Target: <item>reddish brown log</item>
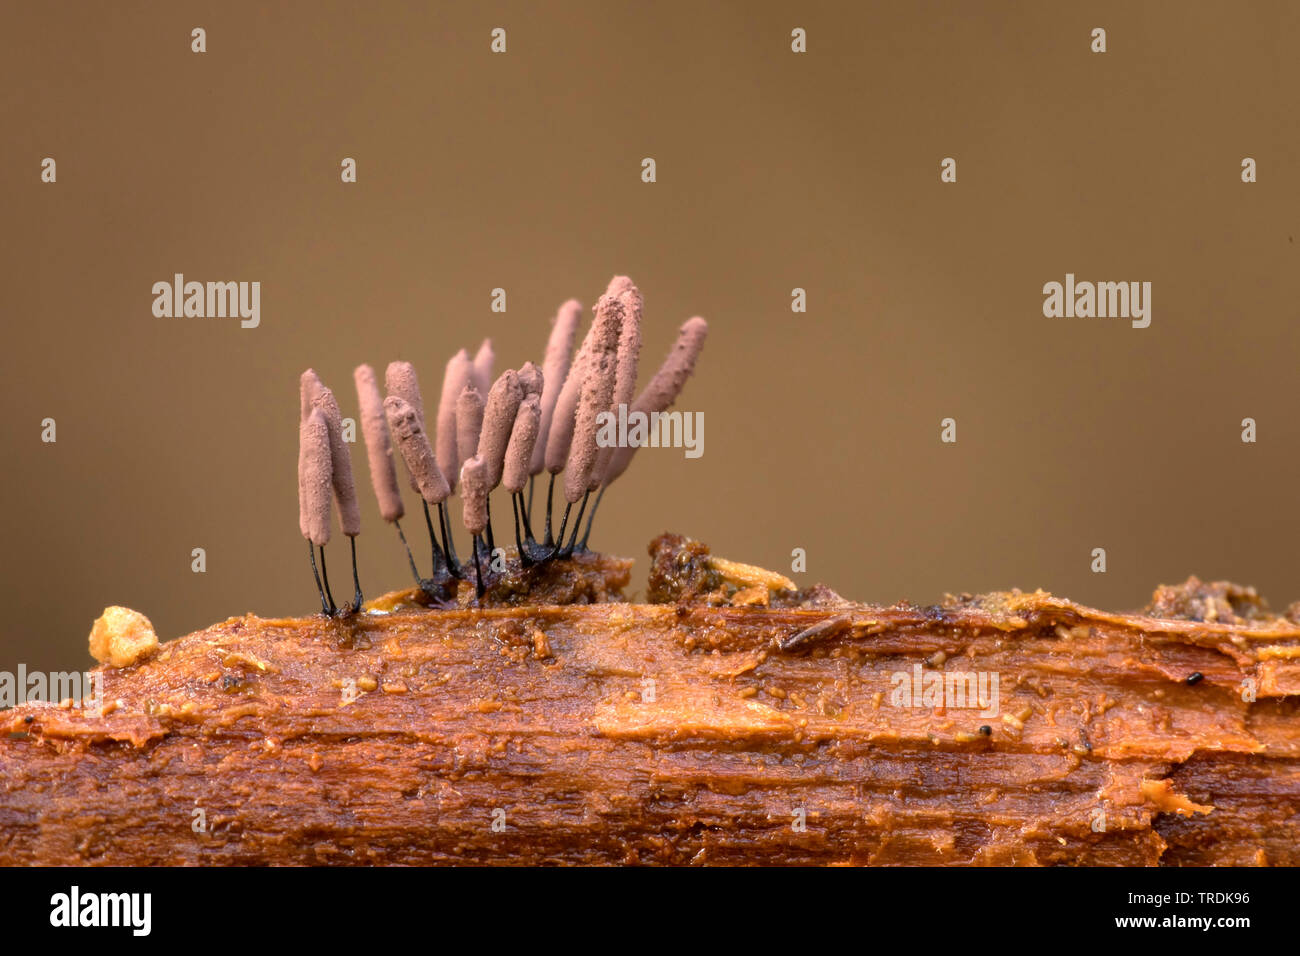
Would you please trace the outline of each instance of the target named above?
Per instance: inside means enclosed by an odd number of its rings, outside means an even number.
[[[1107,614],[1041,593],[958,598],[932,608],[852,604],[823,589],[780,591],[779,577],[715,561],[696,543],[665,535],[654,544],[648,604],[616,604],[631,563],[592,555],[498,578],[483,608],[428,610],[410,593],[389,596],[351,620],[235,618],[163,645],[150,659],[120,670],[103,669],[110,712],[98,718],[73,708],[27,703],[0,716],[0,864],[629,863],[1300,864],[1300,628],[1291,616],[1270,616],[1248,590],[1196,582],[1161,591],[1145,614]],[[997,715],[968,708],[897,705],[895,674],[912,674],[999,674]]]

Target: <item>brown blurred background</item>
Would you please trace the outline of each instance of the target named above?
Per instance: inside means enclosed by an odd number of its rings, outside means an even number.
[[[296,517],[297,373],[314,365],[354,416],[353,365],[412,359],[433,398],[449,353],[491,335],[501,367],[539,358],[555,306],[571,295],[589,305],[616,271],[631,274],[646,296],[644,368],[656,366],[684,318],[700,313],[712,323],[704,358],[679,407],[705,412],[705,456],[688,462],[678,450],[645,450],[604,502],[593,543],[639,560],[635,586],[644,588],[646,542],[665,528],[702,538],[723,555],[788,571],[794,547],[807,549],[807,574],[856,599],[936,601],[947,591],[1038,587],[1106,608],[1139,607],[1155,585],[1194,574],[1255,584],[1279,608],[1300,596],[1293,542],[1300,527],[1300,403],[1296,399],[1300,7],[1292,3],[605,3],[315,4],[51,3],[10,8],[0,45],[0,207],[3,211],[3,596],[0,669],[85,667],[88,626],[108,603],[147,613],[165,640],[248,609],[267,615],[312,612],[315,596]],[[1152,281],[1153,324],[1141,331],[1118,319],[1044,319],[1041,287],[1069,272],[1082,279]],[[262,282],[261,328],[243,331],[235,319],[155,319],[151,285],[178,272],[190,279]],[[380,523],[360,443],[353,453],[363,495],[362,582],[370,595],[410,583],[394,533]],[[347,593],[345,547],[331,548],[337,594]],[[940,159],[957,158],[958,183],[940,183]],[[1108,30],[1108,53],[1090,53],[1090,29]],[[1258,160],[1259,183],[1240,182],[1242,157]],[[807,289],[808,313],[791,314],[791,288]],[[958,443],[939,442],[941,418],[957,420]],[[507,29],[508,53],[490,53],[490,30]],[[339,182],[343,157],[358,160],[357,184]],[[1107,548],[1108,573],[1090,572],[1092,548]],[[792,28],[807,29],[808,53],[790,52]],[[1239,440],[1245,416],[1258,420],[1258,444]],[[57,184],[39,181],[44,156],[57,159]],[[489,311],[492,288],[507,289],[508,312]],[[206,28],[208,53],[190,52],[193,27]],[[56,418],[58,443],[41,444],[41,421]],[[639,180],[645,156],[657,160],[658,183]],[[207,549],[207,573],[191,572],[193,547]]]

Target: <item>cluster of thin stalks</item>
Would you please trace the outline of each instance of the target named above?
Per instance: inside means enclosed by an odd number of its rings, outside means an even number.
[[[596,439],[604,413],[663,413],[674,403],[693,370],[707,333],[707,322],[696,316],[682,325],[674,348],[634,400],[641,339],[642,295],[629,278],[618,275],[594,305],[592,322],[575,354],[574,347],[583,310],[578,300],[567,300],[556,313],[541,367],[530,362],[492,377],[496,357],[490,340],[485,340],[473,358],[462,348],[446,364],[434,428],[426,428],[424,403],[413,364],[394,360],[385,370],[383,395],[370,365],[357,366],[354,376],[372,484],[384,520],[394,525],[417,584],[435,605],[453,605],[460,581],[472,581],[480,599],[491,580],[494,555],[499,553],[492,518],[492,493],[502,487],[510,494],[517,562],[525,569],[586,552],[595,516],[607,488],[627,469],[637,446],[603,447]],[[300,377],[299,493],[300,521],[324,615],[355,614],[364,605],[355,556],[361,516],[339,404],[313,369]],[[332,597],[324,555],[336,504],[341,532],[349,538],[355,594],[352,602],[340,608]],[[422,577],[400,520],[406,514],[394,459],[400,456],[411,488],[420,498],[431,551],[431,574]],[[451,498],[457,494],[461,503],[461,521],[471,540],[467,558],[459,557],[452,529]],[[545,519],[540,536],[533,531],[541,509],[539,482],[545,480]],[[565,507],[555,523],[557,483]]]

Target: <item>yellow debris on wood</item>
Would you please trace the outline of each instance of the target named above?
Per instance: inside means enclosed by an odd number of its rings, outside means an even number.
[[[731,605],[736,606],[768,606],[771,593],[767,587],[753,586],[738,591],[731,596]]]
[[[116,668],[127,667],[152,653],[159,645],[156,633],[149,619],[139,612],[120,606],[109,606],[93,624],[89,637],[89,651],[96,660]]]
[[[731,583],[746,587],[761,587],[771,590],[797,590],[797,586],[789,579],[779,573],[755,566],[738,563],[714,556],[708,558],[710,568],[719,573]]]
[[[1143,780],[1140,785],[1142,796],[1163,812],[1172,812],[1180,816],[1190,816],[1194,813],[1209,814],[1214,808],[1213,806],[1196,804],[1185,796],[1173,792],[1172,781],[1165,779],[1159,780]]]

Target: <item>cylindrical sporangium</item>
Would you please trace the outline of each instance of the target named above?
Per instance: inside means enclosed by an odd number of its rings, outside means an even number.
[[[682,325],[674,347],[654,376],[633,403],[631,411],[649,414],[665,411],[672,406],[693,371],[707,335],[707,323],[703,318],[693,317]],[[637,447],[618,447],[602,480],[605,485],[610,484],[627,469]]]
[[[641,342],[641,328],[643,301],[638,289],[628,281],[619,295],[624,311],[618,347],[614,389],[610,410],[616,414],[620,405],[630,405],[635,391]],[[612,446],[600,448],[588,485],[590,491],[599,487],[609,467],[616,448]]]
[[[596,436],[598,414],[609,409],[613,392],[616,367],[616,351],[595,350],[590,357],[577,411],[573,437],[564,474],[564,493],[567,502],[574,503],[589,489],[590,478],[597,456]]]
[[[422,424],[424,420],[424,408],[417,375],[412,364],[406,361],[395,361],[388,364],[385,375],[385,387],[387,395],[400,397],[413,408]],[[415,477],[408,472],[408,477],[412,490],[419,491]]]
[[[424,500],[430,504],[437,504],[445,500],[450,493],[449,485],[438,467],[423,424],[412,406],[399,397],[390,395],[384,402],[384,409],[389,427],[408,470],[416,481],[418,490]]]
[[[464,462],[460,477],[463,506],[463,521],[466,528],[472,535],[480,534],[485,530],[487,522],[487,504],[486,467],[484,462],[475,456]]]
[[[457,445],[456,402],[464,388],[472,381],[473,365],[467,350],[461,349],[448,361],[444,376],[437,415],[436,453],[438,466],[454,492],[458,480],[460,461]]]
[[[585,379],[589,374],[598,353],[608,352],[611,360],[611,389],[613,364],[622,323],[623,305],[616,297],[602,296],[596,304],[594,320],[584,339],[556,403],[547,442],[545,464],[548,471],[554,474],[566,467],[575,433],[576,414]]]
[[[360,512],[351,465],[350,452],[342,434],[342,416],[332,390],[322,385],[314,400],[313,408],[323,411],[328,426],[330,451],[332,460],[331,467],[332,483],[339,512],[341,530],[345,535],[354,536],[360,533]]]
[[[482,395],[474,385],[470,384],[465,387],[458,398],[456,406],[457,447],[459,460],[463,463],[476,456],[483,424],[484,404]]]
[[[473,360],[473,382],[482,396],[487,394],[493,381],[493,374],[495,359],[495,352],[490,338],[485,338],[481,344]]]
[[[324,413],[318,409],[312,409],[300,424],[298,473],[301,534],[317,547],[328,543],[330,535],[332,472],[328,425]]]
[[[512,429],[505,457],[502,485],[510,492],[517,492],[522,490],[528,479],[534,445],[537,439],[540,422],[540,401],[538,395],[528,395],[520,405]]]
[[[391,442],[383,405],[383,399],[372,367],[363,363],[354,370],[354,380],[358,397],[362,432],[366,446],[372,485],[384,521],[395,521],[405,515],[391,452]]]
[[[485,402],[482,427],[479,439],[477,453],[486,467],[487,490],[492,491],[500,482],[504,466],[504,459],[518,409],[523,397],[523,390],[515,371],[509,368],[494,383]]]
[[[560,306],[555,317],[547,345],[543,365],[543,387],[540,408],[541,417],[530,470],[530,474],[539,474],[545,467],[548,435],[556,403],[570,370],[571,357],[583,306],[575,299],[570,299]]]

